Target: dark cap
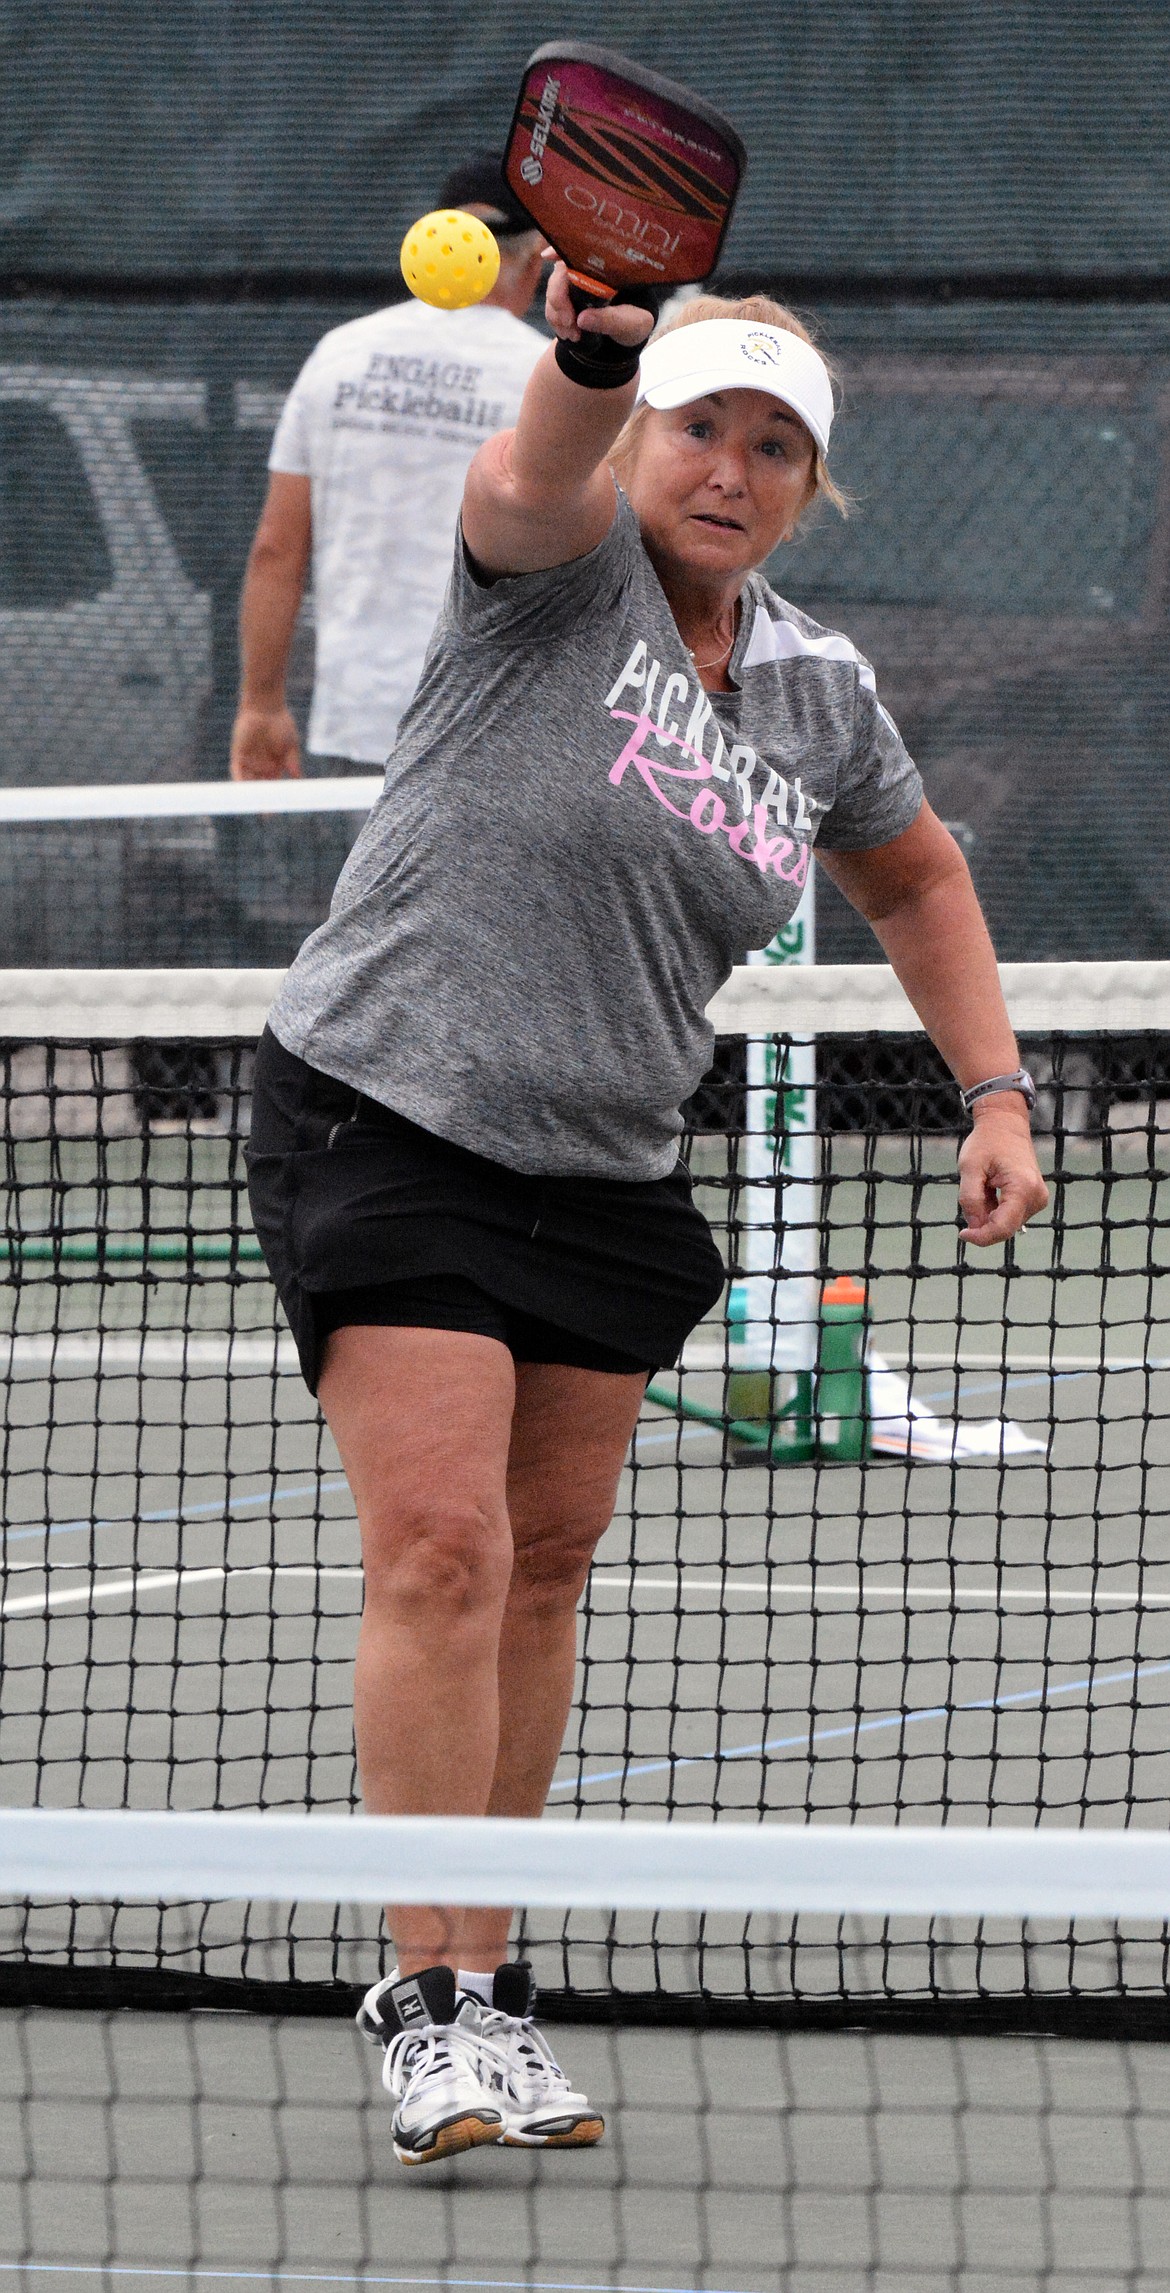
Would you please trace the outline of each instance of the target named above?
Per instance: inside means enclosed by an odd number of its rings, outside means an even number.
[[[503,155],[499,153],[478,153],[451,170],[442,183],[437,204],[441,207],[463,208],[469,205],[490,206],[495,212],[485,218],[497,237],[514,235],[538,229],[514,196],[503,175]]]

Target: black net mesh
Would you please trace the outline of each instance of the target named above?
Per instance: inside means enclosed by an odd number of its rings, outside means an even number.
[[[859,1037],[821,1045],[813,1169],[806,1180],[747,1138],[744,1045],[729,1042],[692,1112],[691,1170],[735,1276],[752,1230],[775,1218],[813,1235],[812,1272],[781,1279],[774,1309],[802,1282],[810,1372],[742,1367],[723,1305],[652,1388],[581,1612],[579,1694],[549,1807],[558,1816],[1158,1827],[1169,1817],[1170,1557],[1166,1532],[1170,1038],[1055,1034],[1026,1043],[1040,1086],[1039,1137],[1053,1208],[1001,1255],[964,1258],[956,1243],[955,1097],[917,1038]],[[343,1809],[354,1804],[350,1671],[361,1596],[355,1522],[336,1456],[302,1387],[247,1216],[243,1169],[251,1048],[239,1042],[48,1044],[25,1039],[4,1050],[4,1559],[0,1796],[12,1805]],[[574,2013],[617,1995],[628,2013],[768,2019],[960,2013],[965,2001],[1008,2022],[1135,2012],[1148,2030],[1167,2014],[1167,1942],[1159,1927],[622,1915],[571,1913],[566,1923],[534,1914],[525,1934],[543,1988]],[[0,1986],[26,1995],[102,1997],[144,1979],[217,1997],[277,1995],[335,2007],[380,1963],[375,1915],[266,1905],[90,1906],[52,1903],[4,1911]],[[832,1311],[822,1285],[847,1276],[865,1288]]]

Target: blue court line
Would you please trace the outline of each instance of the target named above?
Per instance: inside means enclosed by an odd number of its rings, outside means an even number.
[[[991,1382],[976,1386],[964,1381],[979,1372],[959,1370],[957,1380],[943,1389],[923,1392],[905,1365],[896,1366],[894,1374],[905,1379],[909,1393],[928,1406],[954,1404],[956,1396],[961,1400],[1000,1396],[1008,1392],[1112,1374],[1165,1370],[1168,1364],[1160,1362],[1126,1364],[1124,1372],[1109,1365],[1066,1371],[1048,1370],[1032,1373],[1005,1373]],[[644,1447],[680,1438],[674,1427],[645,1432],[640,1424],[635,1436],[637,1446]],[[683,1438],[721,1438],[719,1427],[689,1427],[684,1429]]]
[[[1170,1674],[1170,1661],[1139,1663],[1120,1671],[968,1702],[904,1711],[791,1737],[651,1761],[629,1763],[609,1771],[554,1780],[549,1792],[586,1790],[595,1784],[618,1782],[702,1764],[762,1757],[769,1753],[808,1749],[818,1743],[857,1738],[868,1733],[947,1719],[956,1714],[1004,1710],[1029,1704],[1042,1705],[1053,1698]]]
[[[217,1515],[223,1512],[322,1494],[342,1493],[348,1486],[343,1479],[270,1493],[266,1492],[144,1514],[92,1521],[84,1520],[11,1530],[2,1538],[4,1543],[113,1527],[166,1523]],[[1007,1375],[977,1388],[963,1384],[963,1398],[979,1398],[1013,1390],[1099,1376],[1111,1371],[1112,1364],[1092,1368]],[[680,1431],[673,1425],[662,1427],[652,1420],[638,1426],[630,1446],[660,1445],[668,1441],[720,1438],[719,1428],[684,1426]],[[1167,1369],[1170,1364],[1161,1361],[1118,1365],[1113,1375]],[[954,1399],[955,1388],[953,1384],[942,1390],[918,1395],[928,1406]],[[960,1377],[976,1373],[959,1372]]]
[[[102,1531],[121,1526],[131,1527],[185,1522],[247,1508],[346,1492],[348,1485],[344,1477],[298,1487],[255,1493],[132,1515],[89,1520],[85,1519],[12,1529],[0,1533],[0,1547],[19,1541],[92,1531]],[[673,1425],[656,1432],[638,1432],[636,1437],[640,1443],[678,1440],[679,1433]],[[683,1439],[707,1438],[709,1429],[686,1427],[681,1434]]]
[[[108,1529],[113,1527],[173,1523],[302,1498],[343,1492],[348,1486],[343,1479],[292,1489],[235,1497],[184,1507],[94,1521],[83,1520],[10,1530],[1,1539],[5,1545],[34,1538]],[[962,1385],[962,1398],[970,1399],[999,1395],[1007,1391],[1101,1376],[1109,1371],[1110,1364],[1093,1368],[1008,1375],[981,1386]],[[637,1427],[631,1446],[647,1446],[686,1440],[721,1438],[718,1428],[659,1426],[650,1420],[645,1428]],[[929,1406],[955,1399],[955,1385],[916,1396]],[[1164,1369],[1169,1365],[1161,1361],[1123,1366],[1128,1374]]]
[[[183,1522],[253,1507],[260,1508],[270,1504],[345,1492],[349,1484],[342,1478],[299,1487],[255,1493],[132,1515],[91,1520],[85,1519],[12,1529],[0,1534],[0,1545],[79,1532]],[[657,1431],[637,1434],[638,1443],[677,1441],[681,1436],[674,1425]],[[683,1427],[682,1439],[719,1437],[716,1429]]]
[[[298,2284],[324,2284],[359,2288],[380,2286],[473,2289],[473,2293],[698,2293],[696,2288],[602,2284],[563,2280],[547,2281],[474,2278],[342,2274],[288,2270],[283,2268],[237,2270],[140,2265],[24,2262],[0,2261],[0,2273],[25,2270],[31,2273],[126,2277],[148,2277],[228,2283],[255,2282]]]
[[[39,1525],[7,1531],[2,1540],[4,1544],[86,1531],[96,1532],[122,1526],[133,1527],[166,1523],[179,1523],[251,1507],[260,1507],[301,1498],[338,1493],[347,1489],[348,1483],[343,1479],[318,1482],[301,1487],[234,1496],[186,1506],[126,1516]]]
[[[914,1397],[929,1406],[953,1404],[957,1398],[964,1400],[1001,1396],[1009,1392],[1056,1383],[1056,1377],[1048,1372],[1035,1375],[997,1378],[994,1382],[976,1386],[965,1384],[958,1388],[953,1384],[944,1389],[924,1393],[914,1384],[907,1379],[908,1390]],[[1058,1373],[1067,1377],[1095,1375],[1094,1372]]]
[[[962,1398],[977,1398],[1061,1382],[1070,1382],[1109,1375],[1164,1372],[1168,1365],[1161,1360],[1144,1363],[1136,1362],[1123,1365],[1100,1364],[1094,1367],[1071,1370],[1045,1369],[1038,1372],[1020,1373],[1004,1373],[993,1382],[978,1386],[962,1385]],[[946,1389],[916,1396],[929,1404],[941,1403],[954,1399],[956,1386],[951,1383]],[[959,1370],[959,1378],[972,1374]],[[902,1369],[895,1374],[906,1375]]]

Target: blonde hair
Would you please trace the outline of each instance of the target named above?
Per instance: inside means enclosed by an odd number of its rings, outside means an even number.
[[[715,319],[728,319],[769,325],[786,330],[819,350],[810,331],[794,313],[765,294],[756,293],[738,299],[709,294],[696,295],[655,330],[654,340],[682,326]],[[652,410],[645,401],[637,406],[613,444],[608,459],[617,479],[624,483],[636,460],[642,435]],[[842,516],[849,516],[849,500],[831,476],[825,457],[814,441],[813,487],[805,510],[820,497],[832,503]],[[827,359],[823,361],[836,388],[838,379]]]

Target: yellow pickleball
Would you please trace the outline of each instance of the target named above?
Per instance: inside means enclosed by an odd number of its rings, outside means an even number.
[[[482,220],[462,210],[437,210],[423,217],[410,228],[402,242],[400,261],[403,277],[412,294],[429,305],[450,311],[479,303],[491,290],[499,274],[500,256],[497,240]]]

